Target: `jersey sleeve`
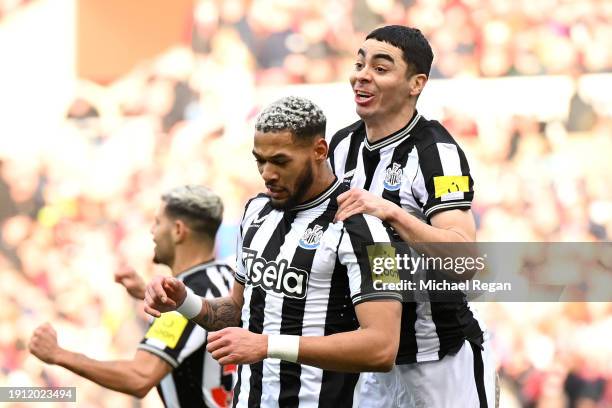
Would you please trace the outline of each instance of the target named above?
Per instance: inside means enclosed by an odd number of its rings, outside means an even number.
[[[386,228],[380,220],[372,216],[359,214],[348,218],[344,223],[344,227],[338,249],[338,256],[340,263],[346,267],[348,277],[351,300],[354,305],[367,301],[385,299],[402,301],[402,294],[389,288],[382,283],[399,283],[399,274],[396,268],[379,273],[378,269],[373,268],[375,258],[391,257],[394,249],[390,242],[389,235]]]
[[[206,331],[174,310],[173,312],[162,313],[161,317],[154,319],[138,347],[158,356],[170,364],[173,368],[177,368],[186,358],[206,343]]]
[[[430,144],[419,150],[419,170],[412,189],[413,193],[421,204],[425,217],[429,221],[433,215],[439,212],[455,209],[469,209],[474,195],[474,183],[465,154],[448,134],[448,137]]]

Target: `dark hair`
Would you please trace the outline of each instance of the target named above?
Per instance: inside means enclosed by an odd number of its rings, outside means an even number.
[[[161,198],[166,204],[165,211],[169,217],[176,218],[183,220],[191,230],[197,234],[206,236],[210,239],[214,240],[217,231],[222,221],[223,213],[223,204],[221,198],[211,190],[203,186],[193,185],[187,185],[175,188],[163,194]]]
[[[386,42],[402,50],[404,60],[411,69],[411,74],[424,74],[429,76],[433,59],[433,52],[429,43],[419,29],[398,25],[388,25],[376,29],[369,33],[366,38]]]
[[[311,138],[315,136],[324,136],[326,127],[326,118],[322,110],[315,104],[311,101],[305,98],[293,96],[288,96],[276,101],[264,109],[258,117],[255,126],[256,130],[264,133],[273,132],[291,131],[294,136],[298,138]]]

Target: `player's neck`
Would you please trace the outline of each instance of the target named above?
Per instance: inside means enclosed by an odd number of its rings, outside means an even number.
[[[307,192],[304,196],[303,202],[306,202],[316,197],[322,193],[332,185],[335,180],[335,176],[332,172],[327,165],[327,161],[321,165],[326,167],[320,169],[320,174],[314,176],[314,180]]]
[[[382,117],[372,117],[363,119],[365,125],[367,138],[370,143],[376,142],[398,131],[407,125],[415,113],[415,106],[407,107],[397,114],[389,115]]]
[[[171,267],[172,275],[175,276],[197,265],[205,263],[214,259],[214,248],[202,248],[203,246],[200,242],[198,247],[192,244],[190,247],[177,247],[174,261]]]

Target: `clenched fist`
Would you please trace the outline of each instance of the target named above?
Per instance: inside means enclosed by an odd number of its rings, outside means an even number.
[[[116,282],[120,284],[125,287],[128,293],[133,297],[137,299],[144,299],[145,295],[145,282],[134,270],[129,268],[126,268],[116,272],[114,276]]]
[[[29,349],[31,353],[42,361],[51,364],[56,364],[56,359],[58,352],[60,349],[57,342],[57,335],[55,330],[49,323],[45,323],[35,330],[29,343]]]
[[[184,302],[187,294],[185,286],[183,282],[173,277],[165,277],[157,276],[146,286],[144,311],[154,317],[160,317],[162,312],[163,313],[175,310]]]

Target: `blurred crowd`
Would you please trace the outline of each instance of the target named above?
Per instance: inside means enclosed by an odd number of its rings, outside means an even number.
[[[232,259],[236,231],[245,201],[263,188],[250,153],[253,122],[261,106],[256,91],[262,86],[302,83],[346,82],[357,47],[369,30],[382,22],[420,26],[432,43],[436,57],[431,78],[482,77],[562,73],[580,79],[580,73],[612,71],[612,5],[605,1],[536,1],[484,0],[442,1],[376,1],[204,0],[196,3],[191,46],[173,49],[153,61],[144,62],[123,78],[105,87],[82,81],[58,129],[35,145],[0,153],[0,385],[52,385],[77,386],[79,406],[131,406],[131,398],[109,392],[58,367],[46,367],[28,353],[26,345],[34,327],[45,321],[54,322],[62,345],[100,359],[131,355],[146,326],[144,312],[113,280],[113,271],[131,267],[147,278],[167,271],[151,264],[153,246],[149,230],[162,191],[178,184],[199,183],[210,186],[225,199],[225,221],[218,235],[218,257]],[[457,139],[466,152],[476,182],[475,213],[480,241],[609,241],[612,236],[612,193],[608,180],[612,170],[612,119],[601,114],[577,89],[569,103],[567,119],[552,121],[509,113],[492,124],[448,110],[439,119]],[[502,400],[506,407],[612,407],[612,354],[609,343],[612,309],[609,303],[482,304],[477,305],[492,331],[502,379]],[[158,406],[159,402],[150,393],[143,406]]]
[[[205,0],[198,2],[193,23],[193,48],[198,53],[220,52],[234,53],[245,47],[250,64],[257,68],[257,83],[313,83],[343,80],[347,68],[352,66],[355,52],[365,35],[374,27],[381,24],[401,24],[419,27],[430,41],[435,51],[436,61],[431,78],[472,77],[495,77],[511,75],[563,74],[571,70],[586,72],[604,72],[612,69],[612,6],[606,0],[570,1],[455,0],[319,0],[304,2],[292,0],[233,0],[225,1]]]
[[[21,7],[31,2],[33,0],[0,0],[0,22],[5,16],[14,12]]]

